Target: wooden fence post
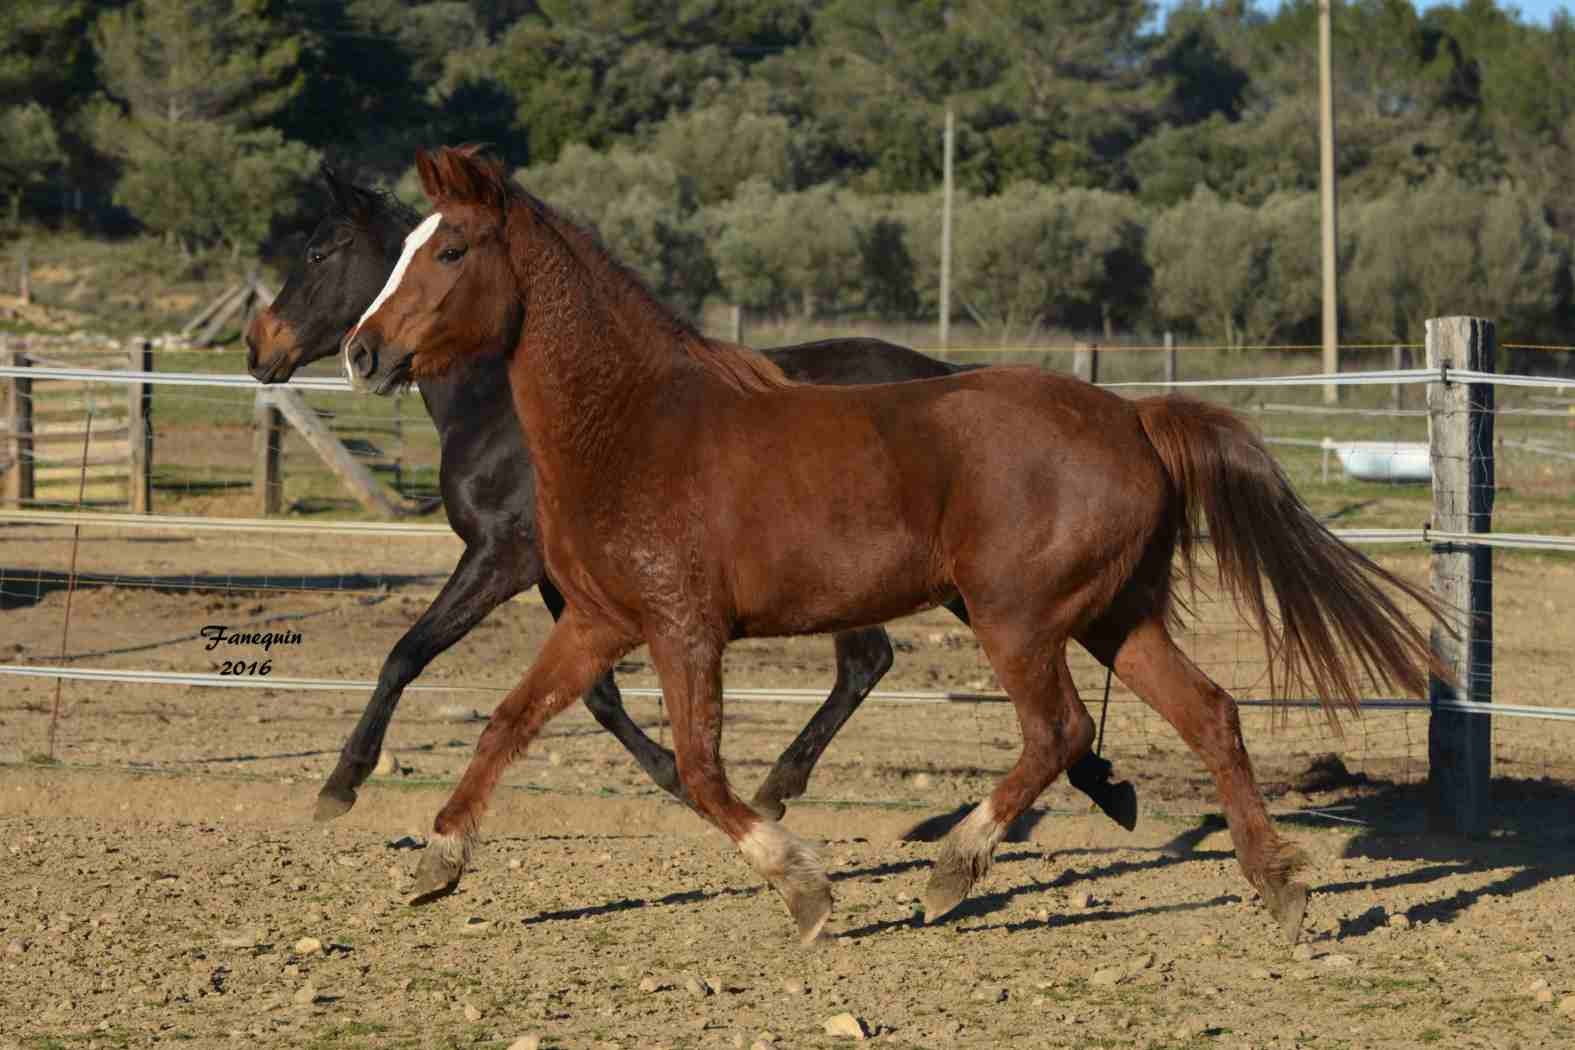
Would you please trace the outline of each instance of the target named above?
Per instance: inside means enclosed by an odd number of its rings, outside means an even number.
[[[1099,380],[1099,359],[1098,344],[1079,342],[1074,347],[1073,369],[1076,376],[1092,384],[1097,384]]]
[[[25,241],[20,245],[19,274],[19,297],[22,303],[27,304],[31,303],[30,262],[29,244]]]
[[[1492,384],[1449,382],[1428,383],[1429,440],[1433,480],[1433,529],[1455,533],[1490,532],[1494,495],[1494,389]],[[1492,549],[1452,542],[1432,544],[1432,589],[1456,618],[1457,639],[1434,626],[1431,643],[1442,664],[1453,671],[1459,686],[1432,677],[1428,694],[1431,702],[1465,699],[1486,704],[1492,700]],[[1493,729],[1488,715],[1433,709],[1429,719],[1429,828],[1468,835],[1488,830]],[[1494,372],[1497,334],[1493,322],[1472,317],[1448,317],[1426,321],[1427,368]]]
[[[9,438],[11,467],[7,474],[6,500],[19,507],[35,499],[35,470],[34,453],[32,380],[25,377],[15,377],[8,382],[8,395],[6,432]],[[31,363],[24,350],[9,350],[0,355],[0,361],[18,367],[26,367]]]
[[[1178,378],[1178,369],[1177,352],[1174,344],[1173,333],[1167,329],[1164,334],[1165,360],[1164,379],[1167,384],[1176,382]]]
[[[731,326],[730,339],[732,343],[742,345],[744,341],[744,311],[742,305],[734,304],[731,308]]]
[[[294,391],[281,387],[269,392],[269,400],[347,488],[360,504],[370,511],[390,518],[398,516],[406,510],[391,498],[367,468],[356,460],[300,395]]]
[[[254,407],[254,439],[253,494],[257,516],[267,516],[282,512],[282,467],[283,415],[274,405],[271,393],[266,388],[256,391]]]
[[[127,436],[129,455],[128,500],[131,513],[152,513],[151,480],[153,456],[152,395],[152,383],[142,381],[128,384],[128,399]],[[129,366],[132,371],[153,372],[152,343],[143,339],[129,352]]]

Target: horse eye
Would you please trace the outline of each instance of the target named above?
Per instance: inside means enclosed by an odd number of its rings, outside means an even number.
[[[313,250],[308,253],[308,262],[312,264],[318,264],[322,262],[326,259],[326,254],[317,250]]]
[[[438,259],[443,262],[448,263],[457,262],[465,253],[465,249],[458,247],[451,247],[445,249],[438,253]]]

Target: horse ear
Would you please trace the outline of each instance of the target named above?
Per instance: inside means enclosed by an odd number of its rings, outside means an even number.
[[[319,174],[327,188],[334,203],[341,210],[349,210],[348,193],[348,185],[338,175],[336,171],[325,162],[321,162],[319,168]]]
[[[434,205],[444,194],[445,189],[436,158],[425,149],[418,149],[416,156],[416,167],[424,193]]]
[[[342,177],[325,163],[320,165],[320,173],[326,184],[337,209],[359,225],[367,225],[375,214],[378,204],[376,195]]]
[[[439,163],[446,169],[450,195],[500,210],[505,208],[508,196],[502,167],[497,161],[483,154],[480,146],[468,145],[456,148],[445,148],[440,152]]]

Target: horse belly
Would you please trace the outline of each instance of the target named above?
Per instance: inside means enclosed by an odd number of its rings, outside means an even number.
[[[769,558],[735,574],[735,619],[739,636],[775,636],[831,632],[877,624],[935,606],[950,592],[938,583],[925,558],[904,544],[869,539],[845,544],[823,544]]]

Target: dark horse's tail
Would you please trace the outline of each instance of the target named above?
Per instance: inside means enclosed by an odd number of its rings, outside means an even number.
[[[1429,669],[1448,677],[1436,661],[1425,633],[1410,620],[1380,583],[1410,598],[1443,623],[1444,606],[1429,593],[1394,576],[1331,534],[1294,492],[1282,470],[1248,423],[1227,409],[1180,395],[1144,399],[1137,403],[1141,423],[1169,475],[1179,504],[1177,541],[1188,576],[1193,575],[1197,519],[1203,518],[1216,553],[1220,583],[1266,638],[1271,691],[1278,697],[1311,688],[1332,716],[1336,705],[1355,710],[1359,701],[1358,668],[1375,682],[1396,686],[1413,695],[1425,694]],[[1278,609],[1272,613],[1262,580],[1266,577]]]

